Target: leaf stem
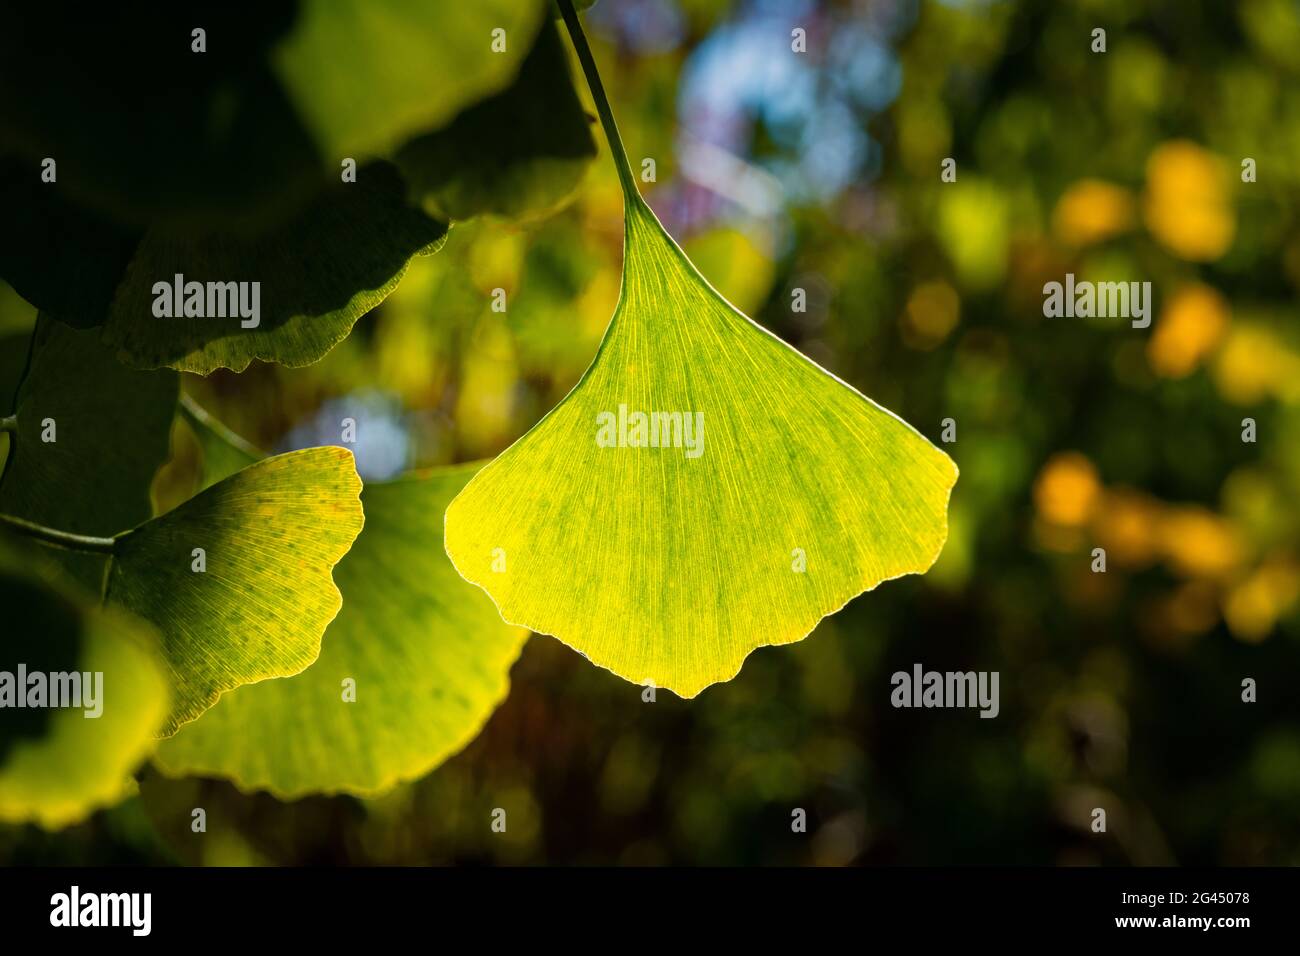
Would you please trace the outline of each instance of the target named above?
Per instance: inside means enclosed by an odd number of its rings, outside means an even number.
[[[0,526],[8,527],[22,534],[41,541],[71,550],[95,553],[113,554],[116,539],[81,535],[51,528],[13,516],[0,514]]]
[[[641,198],[607,97],[588,43],[571,0],[557,0],[561,12],[579,60],[612,154],[625,197],[639,202]]]
[[[18,425],[16,414],[4,417],[0,417],[0,431],[5,432],[16,433]]]
[[[266,458],[266,453],[233,431],[215,417],[188,394],[182,391],[179,405],[183,418],[195,429],[205,428],[213,432],[244,454],[254,459]]]

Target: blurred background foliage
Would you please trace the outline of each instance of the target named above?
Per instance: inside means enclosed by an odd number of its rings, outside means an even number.
[[[968,0],[601,0],[584,17],[634,166],[656,161],[645,196],[706,276],[742,310],[938,442],[943,418],[955,420],[959,468],[948,546],[934,570],[859,598],[797,645],[754,653],[737,678],[686,703],[663,691],[654,702],[548,637],[533,636],[513,671],[510,696],[474,743],[428,777],[376,800],[321,797],[285,803],[211,780],[170,780],[146,769],[136,798],[63,833],[0,828],[0,858],[14,862],[834,864],[1300,864],[1300,331],[1295,304],[1300,277],[1300,10],[1292,0]],[[360,422],[355,450],[363,478],[385,478],[412,467],[492,457],[566,395],[592,359],[618,295],[623,229],[616,177],[603,152],[566,210],[523,226],[486,218],[456,225],[439,254],[414,260],[399,288],[318,365],[185,377],[183,388],[244,437],[271,451],[337,442],[342,418]],[[918,662],[930,669],[1001,671],[1001,715],[891,708],[889,675]],[[1152,281],[1155,306],[1149,330],[1111,319],[1044,319],[1041,288],[1070,271],[1080,279]],[[193,437],[177,426],[174,460],[154,488],[161,508],[188,495],[197,470]],[[32,321],[29,308],[3,288],[0,318],[11,333]],[[190,832],[191,807],[207,809],[207,834]],[[1091,833],[1092,807],[1107,809],[1108,832]],[[1107,573],[1091,572],[1093,548],[1107,549]],[[1241,702],[1245,677],[1258,681],[1258,703]],[[808,833],[791,832],[793,809],[807,810]],[[794,28],[807,30],[807,53],[790,52]],[[507,833],[491,832],[493,808],[507,810]],[[957,181],[940,182],[944,158],[957,159]],[[807,290],[807,312],[791,311],[793,289]],[[1091,52],[1095,27],[1106,29],[1107,52]],[[1245,417],[1257,422],[1257,443],[1241,441]],[[1257,182],[1241,181],[1245,157],[1257,163]],[[507,291],[507,312],[490,309],[496,288]]]

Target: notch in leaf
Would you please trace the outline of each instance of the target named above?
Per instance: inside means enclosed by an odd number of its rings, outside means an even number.
[[[242,684],[299,673],[318,657],[322,635],[342,603],[330,572],[346,552],[362,528],[361,486],[350,451],[331,446],[288,453],[253,464],[210,487],[172,511],[111,539],[112,558],[105,591],[106,599],[157,625],[174,688],[174,703],[162,734],[170,734],[214,704],[221,694]]]
[[[958,473],[953,461],[911,427],[740,314],[701,276],[640,197],[589,49],[569,0],[559,0],[621,177],[625,200],[625,257],[621,297],[594,362],[571,393],[537,425],[479,473],[446,510],[445,547],[460,574],[490,593],[505,619],[555,636],[625,679],[667,688],[687,698],[735,675],[752,649],[801,640],[825,616],[885,580],[929,569],[947,537],[947,504]],[[494,554],[510,554],[508,570],[494,569]]]

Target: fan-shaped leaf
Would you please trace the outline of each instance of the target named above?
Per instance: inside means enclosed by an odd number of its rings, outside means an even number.
[[[494,597],[505,619],[553,635],[620,676],[693,696],[709,684],[732,678],[753,648],[800,640],[826,615],[885,580],[930,568],[947,538],[947,501],[958,471],[952,461],[915,430],[738,313],[698,273],[641,200],[630,191],[626,201],[626,250],[622,296],[593,365],[573,391],[534,428],[478,474],[447,510],[446,549],[459,571]],[[493,572],[502,554],[508,570]]]
[[[330,573],[363,526],[359,484],[350,451],[329,446],[296,452],[258,462],[209,488],[172,511],[116,538],[105,598],[156,624],[162,636],[162,649],[175,690],[173,708],[162,732],[169,734],[213,704],[223,692],[245,683],[299,673],[317,658],[322,633],[338,611],[341,599]],[[201,548],[203,569],[198,571],[196,550]]]
[[[507,673],[528,633],[504,624],[489,601],[457,575],[445,555],[427,548],[429,536],[439,533],[442,511],[478,467],[460,466],[367,485],[363,493],[366,526],[335,574],[344,599],[342,610],[325,635],[319,659],[299,676],[242,687],[224,696],[211,710],[160,745],[156,760],[167,773],[223,776],[248,789],[267,789],[284,798],[315,792],[372,793],[426,773],[471,740],[508,691]],[[347,680],[354,682],[355,701],[344,699]]]
[[[605,127],[625,195],[625,259],[621,297],[594,361],[574,390],[534,428],[476,475],[446,511],[445,547],[459,572],[491,594],[506,620],[557,636],[595,662],[632,681],[653,683],[690,698],[711,683],[731,679],[754,648],[800,640],[825,616],[884,580],[929,569],[947,538],[947,502],[958,472],[952,461],[909,426],[750,321],[706,283],[641,198],[572,2],[559,3]]]

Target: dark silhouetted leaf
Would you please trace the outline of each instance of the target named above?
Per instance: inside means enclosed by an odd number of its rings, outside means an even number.
[[[586,116],[572,84],[565,52],[554,24],[546,23],[513,83],[505,90],[469,108],[445,128],[412,141],[400,150],[395,158],[412,190],[436,216],[457,220],[488,212],[517,218],[548,213],[571,196],[596,152]]]

